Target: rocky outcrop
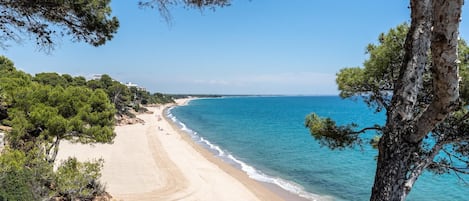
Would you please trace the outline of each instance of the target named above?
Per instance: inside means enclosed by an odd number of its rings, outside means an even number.
[[[116,124],[117,126],[128,125],[137,124],[139,123],[144,124],[145,122],[145,121],[139,118],[135,117],[131,117],[124,115],[119,117],[116,116]]]

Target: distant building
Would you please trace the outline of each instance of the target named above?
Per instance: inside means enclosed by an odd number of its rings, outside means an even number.
[[[144,91],[146,91],[146,88],[142,87],[140,87],[136,84],[131,82],[129,82],[125,83],[126,86],[130,88],[131,87],[135,87],[139,90]]]
[[[97,80],[101,79],[102,75],[103,74],[93,74],[91,80]]]
[[[127,82],[125,85],[130,88],[131,87],[137,87],[138,89],[138,85],[134,83],[130,82]]]

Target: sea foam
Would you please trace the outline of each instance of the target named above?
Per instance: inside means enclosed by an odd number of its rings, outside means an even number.
[[[180,129],[186,133],[196,142],[206,148],[212,153],[226,162],[233,165],[241,170],[247,174],[250,178],[261,182],[273,184],[289,192],[312,201],[327,200],[332,200],[331,196],[322,196],[305,191],[302,186],[294,182],[286,180],[281,178],[268,175],[248,164],[238,159],[234,155],[230,154],[223,150],[219,146],[212,143],[208,140],[201,136],[196,132],[187,127],[187,126],[173,115],[170,111],[175,107],[170,107],[166,112],[166,116],[174,122]]]

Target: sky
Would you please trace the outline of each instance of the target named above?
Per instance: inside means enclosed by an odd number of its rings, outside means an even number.
[[[139,8],[137,4],[138,0],[112,0],[113,15],[117,16],[120,22],[120,28],[114,38],[103,46],[94,47],[85,43],[73,43],[66,37],[59,40],[55,50],[48,54],[38,50],[33,41],[26,38],[21,44],[10,43],[11,47],[0,52],[12,60],[17,68],[33,75],[40,72],[52,72],[65,73],[75,76],[90,77],[94,74],[107,74],[119,81],[136,83],[152,92],[158,92],[176,94],[248,94],[271,95],[338,95],[335,75],[341,68],[360,66],[367,57],[365,47],[370,43],[377,43],[378,35],[404,22],[410,22],[409,0],[361,0],[357,1],[341,0],[294,0],[290,1],[270,0],[233,0],[231,6],[214,10],[200,10],[184,8],[180,5],[170,8],[172,19],[170,23],[166,22],[156,10]],[[469,39],[469,11],[466,4],[463,8],[463,15],[460,30],[461,37]]]

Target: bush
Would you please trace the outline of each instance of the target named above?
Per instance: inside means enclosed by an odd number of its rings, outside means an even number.
[[[33,189],[30,183],[32,177],[31,176],[30,171],[24,169],[20,170],[16,170],[0,171],[0,201],[26,201],[35,200],[34,197]]]
[[[103,159],[91,162],[87,162],[81,163],[75,158],[70,158],[62,162],[62,163],[58,168],[56,174],[56,183],[57,187],[56,191],[58,196],[66,200],[91,200],[95,197],[104,194],[105,188],[98,180],[101,175],[100,170],[103,164]]]
[[[98,180],[101,175],[100,172],[103,162],[102,160],[81,163],[75,158],[70,158],[62,163],[58,168],[56,172],[53,171],[52,164],[48,163],[42,156],[40,151],[32,150],[26,154],[22,151],[6,148],[0,155],[0,201],[20,201],[43,200],[90,200],[105,193],[105,188]]]
[[[34,197],[32,182],[34,180],[33,175],[31,170],[25,167],[27,160],[26,155],[21,151],[5,149],[0,156],[0,201],[8,201],[12,200],[23,201],[35,200]]]

